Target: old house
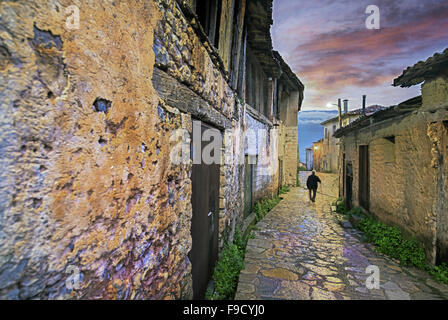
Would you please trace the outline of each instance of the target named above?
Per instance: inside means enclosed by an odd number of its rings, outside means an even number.
[[[313,148],[307,148],[306,151],[306,169],[309,171],[313,170]]]
[[[220,250],[258,198],[275,194],[281,184],[293,184],[297,168],[297,113],[303,98],[303,85],[273,49],[269,31],[272,23],[272,0],[154,0],[118,2],[92,1],[77,7],[81,18],[78,28],[68,25],[64,14],[71,1],[44,1],[0,2],[0,33],[2,61],[0,65],[1,113],[3,128],[0,138],[1,171],[0,176],[0,298],[173,299],[202,298]],[[204,160],[203,155],[208,152],[215,161]],[[209,146],[219,142],[219,146],[210,151]]]
[[[337,130],[348,125],[363,115],[369,115],[386,108],[376,105],[348,111],[348,100],[344,100],[344,111],[340,117],[335,117],[321,123],[324,128],[324,140],[322,146],[322,171],[334,173],[339,173],[339,154],[340,156],[339,147],[340,141],[334,135]]]
[[[431,263],[448,261],[448,117],[448,49],[442,53],[438,53],[424,62],[420,62],[404,71],[402,75],[394,80],[394,86],[408,87],[422,83],[421,91],[422,95],[369,116],[363,116],[348,126],[337,131],[335,137],[341,139],[341,165],[344,170],[340,177],[340,192],[345,198],[349,206],[361,206],[385,223],[397,226],[410,237],[416,237],[423,245]]]
[[[279,186],[285,185],[290,186],[296,186],[297,174],[299,159],[298,147],[299,143],[298,138],[298,116],[304,96],[304,86],[295,74],[285,62],[278,52],[274,50],[274,56],[279,63],[283,72],[281,76],[276,82],[275,87],[277,88],[275,97],[274,112],[279,132]]]
[[[323,143],[324,139],[322,139],[318,141],[313,143],[313,170],[320,172],[324,171],[323,170],[323,156],[322,158]]]

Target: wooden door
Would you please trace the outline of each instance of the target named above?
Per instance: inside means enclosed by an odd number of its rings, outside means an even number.
[[[353,209],[352,208],[352,204],[353,184],[353,173],[352,164],[348,162],[345,167],[345,182],[345,190],[346,208],[349,210]]]
[[[203,299],[209,282],[211,278],[218,256],[219,216],[219,190],[220,168],[220,164],[215,164],[207,165],[203,163],[199,164],[194,164],[192,168],[192,205],[193,213],[191,230],[192,238],[192,249],[189,255],[190,260],[192,264],[193,288],[193,293],[194,299]],[[208,129],[217,130],[207,125],[201,124],[201,133]],[[202,150],[208,143],[201,142]],[[198,151],[193,149],[193,153]]]
[[[365,210],[369,210],[370,192],[370,188],[369,165],[369,146],[360,146],[359,149],[359,200],[360,206],[364,208]]]
[[[283,186],[283,160],[280,160],[279,158],[279,188],[282,188]]]
[[[254,160],[253,156],[246,156],[245,159],[245,163],[244,186],[244,213],[245,217],[249,216],[252,212],[252,211],[254,204],[253,197],[253,193],[254,173],[255,173],[254,169],[255,165],[253,164],[255,160]]]

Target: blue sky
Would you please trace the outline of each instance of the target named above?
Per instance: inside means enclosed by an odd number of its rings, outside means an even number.
[[[299,121],[298,125],[299,127],[299,154],[301,163],[306,161],[306,148],[311,147],[313,142],[317,141],[324,136],[323,128],[320,123],[328,119],[336,117],[339,113],[336,111],[330,111],[325,110],[321,111],[304,111],[300,112],[298,117]]]

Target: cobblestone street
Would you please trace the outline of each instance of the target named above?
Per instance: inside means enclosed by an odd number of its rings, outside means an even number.
[[[301,187],[292,189],[290,193],[284,196],[284,200],[276,207],[258,224],[253,237],[248,243],[244,269],[241,274],[236,299],[240,300],[247,299],[330,300],[360,299],[365,300],[387,299],[394,300],[425,299],[448,299],[448,286],[436,283],[428,273],[412,268],[404,268],[394,261],[375,252],[370,244],[361,241],[361,233],[348,226],[342,227],[334,213],[331,213],[331,203],[337,199],[337,175],[318,174],[324,184],[318,191],[316,203],[311,203],[308,198],[308,191]],[[372,265],[378,266],[380,271],[380,289],[369,290],[366,286],[367,273],[366,268]],[[300,173],[301,186],[305,186],[308,173]]]

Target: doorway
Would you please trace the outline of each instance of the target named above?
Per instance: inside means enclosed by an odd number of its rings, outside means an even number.
[[[345,192],[346,206],[347,210],[351,210],[352,209],[353,179],[353,172],[352,163],[348,162],[345,167],[345,179],[344,183],[345,187]]]
[[[359,202],[361,207],[368,211],[369,209],[370,195],[370,191],[369,162],[369,146],[360,146],[359,149]]]
[[[278,181],[279,185],[279,189],[283,187],[283,160],[280,160],[279,158],[279,183]]]
[[[201,160],[201,164],[193,164],[192,169],[192,205],[193,213],[191,230],[192,240],[192,249],[190,252],[189,257],[192,264],[193,288],[193,299],[200,299],[204,298],[208,283],[212,276],[213,272],[218,256],[219,218],[219,193],[220,171],[220,165],[216,164],[206,165]],[[194,148],[196,145],[193,140],[192,153],[192,157],[194,160],[194,152],[201,152],[209,142],[199,141],[197,146],[202,148]],[[201,122],[201,137],[205,130],[218,130]]]
[[[246,155],[245,159],[245,163],[244,186],[244,214],[245,218],[249,216],[252,212],[253,206],[253,192],[254,170],[254,160],[253,156]]]

